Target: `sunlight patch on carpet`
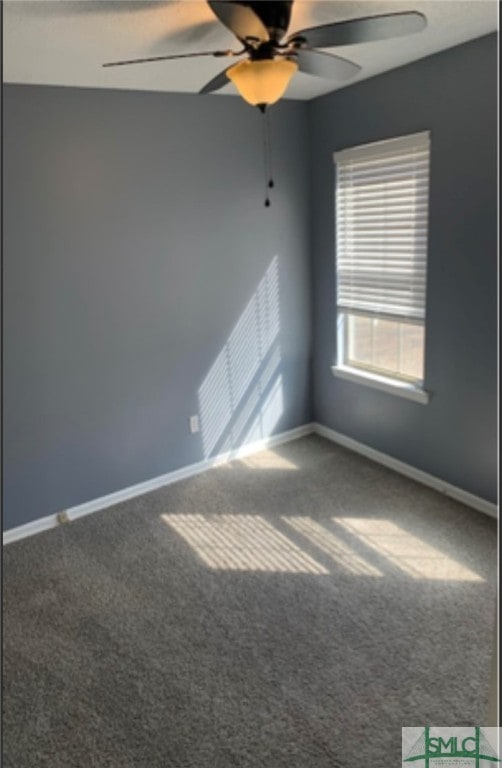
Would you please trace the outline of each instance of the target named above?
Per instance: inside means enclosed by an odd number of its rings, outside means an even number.
[[[355,575],[380,577],[384,574],[357,554],[351,547],[320,524],[309,517],[282,517],[283,521],[305,537],[322,551],[329,555],[336,563]]]
[[[263,470],[297,470],[299,465],[273,451],[267,450],[255,454],[245,458],[239,459],[240,463],[249,468]]]
[[[394,523],[388,520],[357,518],[332,518],[333,522],[352,534],[369,547],[383,556],[394,565],[411,577],[418,579],[430,579],[452,581],[485,581],[481,577],[466,566],[440,551],[426,542],[404,530]]]
[[[206,515],[198,514],[164,514],[161,518],[190,545],[205,565],[215,570],[260,571],[271,572],[327,574],[328,571],[260,516],[223,514]]]

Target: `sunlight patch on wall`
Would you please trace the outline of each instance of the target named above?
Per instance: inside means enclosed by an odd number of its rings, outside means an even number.
[[[255,571],[293,573],[327,574],[328,571],[260,516],[252,515],[241,515],[163,514],[162,519],[191,546],[206,566],[215,570]]]
[[[250,442],[261,439],[270,434],[281,415],[283,411],[282,377],[279,373],[280,359],[280,351],[276,348],[270,352],[268,363],[261,373],[259,373],[253,385],[241,400],[233,416],[232,428],[222,446],[226,451],[236,447],[236,439],[240,438],[240,443]]]
[[[205,457],[235,448],[251,439],[261,439],[271,434],[284,410],[282,379],[279,373],[281,358],[279,339],[280,323],[279,300],[279,265],[277,255],[271,262],[257,288],[201,385],[198,394],[203,450]]]
[[[263,398],[257,413],[249,428],[242,433],[243,437],[242,442],[254,442],[271,435],[283,412],[284,408],[283,389],[282,376],[278,375],[274,382],[272,387],[268,394]]]
[[[357,537],[369,547],[383,556],[397,567],[413,578],[458,581],[485,581],[481,577],[462,564],[415,536],[407,532],[391,521],[385,520],[358,518],[333,518],[333,522]]]
[[[366,576],[380,577],[384,574],[360,557],[353,549],[323,526],[309,517],[295,517],[281,517],[285,523],[304,536],[322,551],[329,555],[334,561],[352,574]]]

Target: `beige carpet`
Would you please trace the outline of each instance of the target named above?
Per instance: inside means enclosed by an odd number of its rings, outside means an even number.
[[[483,724],[487,696],[496,573],[496,521],[317,437],[312,436],[231,464],[4,548],[4,767],[9,768],[285,768],[387,768],[401,764],[401,726]]]

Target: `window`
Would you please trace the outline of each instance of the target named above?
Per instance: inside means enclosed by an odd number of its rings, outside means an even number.
[[[429,399],[423,388],[424,378],[425,322],[429,183],[429,133],[425,132],[348,149],[335,153],[336,177],[336,265],[337,287],[337,363],[333,370],[337,375],[401,394],[425,403]]]

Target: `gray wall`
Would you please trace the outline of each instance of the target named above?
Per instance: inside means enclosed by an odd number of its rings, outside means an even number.
[[[4,528],[10,528],[168,472],[258,437],[315,420],[491,501],[496,500],[496,219],[496,37],[492,35],[306,104],[282,102],[272,110],[275,186],[271,208],[265,210],[260,115],[239,99],[6,85],[4,101]],[[330,367],[335,357],[333,150],[420,130],[432,130],[432,156],[426,378],[433,399],[426,407],[332,377]],[[201,416],[201,433],[189,434],[188,415]]]
[[[286,430],[310,421],[310,281],[308,259],[308,204],[307,105],[283,102],[271,111],[275,184],[271,209],[263,208],[264,194],[261,115],[238,98],[193,96],[7,85],[4,92],[4,527],[8,529],[192,463],[265,434]],[[187,417],[197,412],[201,418],[202,433],[190,435]]]
[[[497,417],[497,202],[496,198],[497,128],[496,35],[490,35],[316,100],[310,106],[311,156],[314,335],[313,404],[316,421],[491,501],[496,501]],[[433,394],[427,406],[333,377],[330,368],[335,359],[334,198],[332,152],[341,148],[424,130],[431,130],[431,191],[426,343],[426,386]]]

